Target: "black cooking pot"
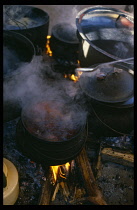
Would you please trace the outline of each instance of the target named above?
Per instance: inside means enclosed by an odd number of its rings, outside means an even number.
[[[64,58],[64,60],[72,60],[76,61],[77,59],[77,55],[79,40],[78,40],[76,32],[77,32],[77,29],[71,24],[63,22],[63,23],[56,24],[52,29],[51,33],[50,46],[53,53],[53,56],[59,58]]]
[[[133,97],[125,102],[124,102],[111,105],[106,103],[102,103],[94,100],[90,100],[90,105],[88,106],[89,110],[88,121],[88,125],[89,131],[94,133],[96,136],[100,137],[102,136],[107,137],[129,135],[133,135],[134,127],[134,97]]]
[[[99,69],[93,72],[87,72],[82,74],[79,81],[80,86],[87,98],[87,106],[89,113],[88,120],[89,126],[89,130],[98,136],[120,136],[125,134],[129,135],[134,129],[134,88],[133,90],[134,83],[133,70],[129,69],[124,65],[115,64],[110,68],[104,67]],[[108,71],[108,74],[105,73]]]
[[[75,128],[68,131],[66,126],[63,131],[60,126],[60,114],[63,116],[58,109],[53,109],[49,106],[49,102],[44,103],[38,103],[32,106],[31,107],[32,112],[30,112],[30,107],[23,109],[21,117],[21,121],[19,123],[17,127],[17,135],[16,137],[17,143],[24,154],[25,154],[35,161],[37,162],[44,163],[47,165],[56,165],[63,164],[71,160],[76,157],[83,147],[86,139],[84,131],[84,126],[80,126],[75,129]],[[43,109],[43,104],[46,109],[46,115],[43,113],[44,116],[46,116],[45,121],[43,125],[39,108]],[[27,116],[28,114],[29,112],[29,116]],[[50,104],[51,106],[51,101]]]
[[[14,93],[13,88],[16,89],[16,84],[18,75],[20,74],[19,67],[20,67],[24,64],[26,64],[32,62],[33,58],[35,55],[35,50],[34,46],[30,40],[21,34],[15,32],[9,31],[4,31],[3,34],[3,85],[3,113],[4,113],[3,117],[3,121],[6,122],[14,119],[20,116],[21,110],[19,99]]]
[[[33,44],[28,38],[23,35],[22,34],[10,31],[4,31],[3,34],[3,72],[4,80],[8,79],[12,79],[10,78],[15,76],[14,75],[18,73],[16,70],[24,63],[28,63],[31,62],[35,54],[36,54],[35,49]]]
[[[63,68],[67,67],[67,72],[65,73],[71,73],[70,70],[71,72],[71,66],[74,66],[73,69],[75,68],[77,64],[78,56],[79,41],[77,37],[77,29],[74,25],[70,23],[63,22],[58,24],[54,25],[51,31],[50,48],[51,48],[52,54],[57,63],[63,66]],[[64,74],[63,69],[59,71],[62,72],[63,72]],[[74,73],[74,69],[72,72],[73,73]],[[69,66],[69,70],[68,68]]]
[[[45,48],[46,42],[46,38],[48,34],[49,20],[49,15],[44,11],[38,8],[26,5],[4,5],[4,11],[3,16],[4,14],[4,19],[3,30],[6,31],[15,31],[25,36],[31,40],[34,45],[36,50],[36,54],[39,55],[42,53]]]
[[[80,41],[79,50],[79,59],[82,67],[88,67],[97,63],[101,63],[108,62],[114,60],[129,58],[134,56],[134,41],[133,28],[134,26],[133,21],[133,17],[130,13],[112,8],[109,8],[101,6],[92,7],[86,8],[79,12],[76,18],[76,23],[78,31],[78,37]],[[133,63],[125,62],[129,65]]]
[[[129,68],[124,65],[120,64],[115,64],[107,65],[107,63],[104,65],[100,65],[96,68],[97,65],[91,66],[91,68],[95,68],[95,70],[90,72],[83,72],[80,78],[79,82],[82,89],[86,94],[87,95],[91,98],[101,102],[111,103],[115,103],[122,102],[126,101],[132,97],[134,93],[134,70]]]

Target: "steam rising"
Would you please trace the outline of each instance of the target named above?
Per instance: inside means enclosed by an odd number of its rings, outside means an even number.
[[[40,102],[43,102],[51,103],[53,109],[61,112],[62,116],[57,123],[61,123],[61,129],[67,128],[70,129],[85,125],[87,114],[87,110],[83,109],[81,105],[73,101],[76,98],[81,97],[81,92],[79,95],[79,88],[77,84],[72,81],[66,80],[60,73],[56,73],[52,68],[49,62],[43,62],[42,56],[35,56],[31,63],[25,63],[19,67],[16,71],[18,72],[11,80],[5,79],[4,82],[4,102],[10,102],[15,104],[20,102],[20,106],[24,109],[24,107],[28,107],[33,104],[36,104]],[[67,103],[70,108],[69,112],[63,115],[64,107],[67,107]],[[40,119],[43,115],[43,112],[39,113]],[[56,101],[53,103],[50,102]],[[43,110],[38,110],[41,111]],[[54,116],[54,111],[53,114]]]

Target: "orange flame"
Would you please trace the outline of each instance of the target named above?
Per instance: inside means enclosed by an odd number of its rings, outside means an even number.
[[[83,72],[79,71],[78,71],[77,75],[78,74],[77,76],[73,74],[67,74],[69,75],[65,74],[64,77],[64,78],[68,78],[74,81],[75,82],[79,81],[79,79]]]
[[[49,46],[51,36],[49,34],[47,37],[46,50],[46,54],[49,54],[47,55],[52,56],[52,52],[50,48],[50,44]]]
[[[56,182],[58,178],[58,176],[66,179],[66,177],[64,173],[62,172],[61,167],[62,165],[59,165],[55,166],[50,166],[51,169],[53,173],[54,182]],[[67,163],[63,165],[65,168],[68,173],[70,167],[70,163],[68,161]]]
[[[54,180],[56,183],[57,178],[60,165],[56,166],[50,166],[53,173]]]

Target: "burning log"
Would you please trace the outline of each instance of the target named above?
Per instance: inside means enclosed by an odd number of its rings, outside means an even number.
[[[79,156],[76,159],[76,161],[83,177],[84,183],[85,181],[85,186],[87,190],[87,192],[89,195],[89,197],[87,199],[91,202],[96,205],[107,205],[107,204],[104,199],[103,196],[96,183],[95,177],[94,176],[89,162],[88,159],[85,148],[81,151],[81,152]]]
[[[42,192],[41,198],[39,204],[40,205],[50,205],[50,202],[55,200],[58,191],[59,189],[62,193],[65,201],[68,202],[73,205],[80,202],[86,201],[90,202],[95,205],[107,205],[104,199],[102,194],[97,185],[87,156],[86,151],[84,148],[79,155],[75,160],[76,164],[79,168],[84,181],[86,190],[89,196],[85,197],[85,190],[82,188],[77,188],[75,180],[74,184],[71,179],[67,179],[70,174],[68,173],[72,171],[71,165],[75,165],[73,160],[69,163],[67,163],[63,165],[55,166],[51,166],[49,172],[48,176],[43,187]],[[73,199],[69,201],[69,198],[71,194],[72,194],[73,194]],[[72,193],[71,193],[72,189],[73,188],[75,189],[73,193]]]
[[[68,198],[69,192],[67,185],[63,180],[67,179],[68,174],[69,175],[70,164],[68,161],[67,163],[62,165],[50,166],[47,176],[47,177],[43,186],[42,191],[41,197],[40,200],[39,205],[50,205],[50,202],[55,200],[56,195],[60,187],[62,187],[64,193]]]
[[[39,203],[39,205],[50,205],[50,202],[54,192],[57,184],[55,178],[53,181],[53,174],[51,170],[51,168],[49,168],[48,174],[44,184],[43,183],[42,191]]]

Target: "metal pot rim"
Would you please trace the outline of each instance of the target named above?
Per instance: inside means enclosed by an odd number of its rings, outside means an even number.
[[[96,95],[94,96],[90,94],[92,93],[88,90],[87,89],[87,85],[83,88],[83,85],[81,84],[85,84],[87,83],[82,82],[84,83],[81,82],[86,80],[83,79],[82,81],[82,77],[81,75],[79,82],[80,86],[84,93],[90,97],[90,98],[99,102],[108,103],[113,105],[114,104],[125,102],[133,97],[134,93],[132,92],[134,91],[133,89],[131,93],[130,91],[127,96],[123,97],[123,99],[117,99],[115,100],[111,99],[111,100],[107,99],[103,98],[105,99],[100,99],[98,94],[96,97]],[[121,68],[122,68],[122,70],[126,71],[131,75],[133,75],[129,72],[127,71],[130,70],[128,67],[122,64],[114,64],[114,68],[115,66]],[[96,64],[91,67],[94,67],[99,64]],[[86,72],[87,75],[89,73],[87,72]],[[93,87],[92,94],[94,89]],[[91,75],[92,73],[89,72]],[[133,79],[134,81],[134,76]]]
[[[27,105],[24,110],[23,108],[21,114],[21,121],[24,127],[28,133],[36,139],[38,139],[40,141],[44,141],[46,143],[55,145],[56,144],[64,144],[70,141],[71,141],[79,135],[85,128],[86,124],[82,125],[76,130],[74,131],[76,131],[72,137],[70,138],[65,139],[67,140],[61,141],[60,140],[58,141],[53,142],[55,141],[52,142],[50,139],[50,141],[40,137],[38,137],[33,133],[29,132],[29,131],[25,125],[24,121],[23,117],[24,118],[23,116],[24,112],[25,109],[27,109]],[[44,101],[39,101],[41,102],[35,103],[38,104]],[[52,101],[58,101],[56,100],[49,100]]]
[[[15,36],[20,37],[24,40],[28,42],[31,46],[33,50],[33,53],[32,58],[30,62],[32,62],[36,54],[36,51],[34,46],[32,42],[25,36],[17,32],[11,31],[3,31],[3,33],[11,36],[11,35]],[[4,79],[9,79],[15,76],[16,75],[20,74],[18,73],[16,70],[12,72],[5,75],[4,74]]]
[[[3,27],[3,30],[7,31],[22,30],[20,31],[25,30],[27,30],[39,27],[40,26],[45,25],[45,23],[48,23],[49,19],[49,16],[47,12],[37,7],[32,6],[28,5],[16,5],[19,6],[25,9],[26,7],[28,9],[29,8],[33,10],[35,9],[36,10],[40,12],[41,12],[41,16],[38,18],[42,18],[41,19],[46,17],[45,21],[46,19],[46,22],[44,22],[43,20],[42,24],[41,24],[37,26],[36,25],[29,27],[25,29],[26,28],[22,28],[8,29]],[[10,6],[12,6],[11,4]]]
[[[83,16],[89,12],[90,11],[100,9],[103,11],[104,8],[105,12],[107,11],[109,12],[111,11],[116,13],[114,14],[117,14],[124,15],[128,17],[132,20],[133,18],[133,16],[129,13],[125,11],[120,10],[113,8],[108,7],[104,7],[99,5],[100,6],[96,6],[90,7],[85,8],[78,13],[76,17],[76,25],[79,33],[83,40],[85,41],[96,50],[105,55],[115,60],[119,60],[121,58],[116,57],[118,56],[112,55],[104,50],[102,50],[102,49],[98,47],[89,40],[88,39],[84,33],[82,29],[82,27],[80,23],[81,23]],[[129,62],[124,62],[129,64],[131,63]]]

